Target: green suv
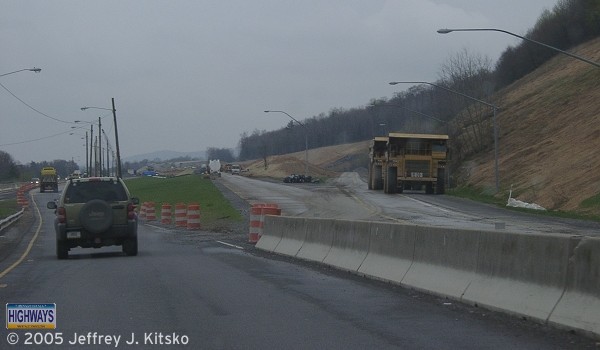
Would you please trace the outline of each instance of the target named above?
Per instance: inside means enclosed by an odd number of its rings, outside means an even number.
[[[60,197],[57,201],[47,202],[47,208],[55,210],[56,251],[58,259],[66,259],[70,249],[75,247],[92,248],[98,248],[106,246],[121,245],[124,253],[131,256],[136,256],[138,251],[137,230],[138,221],[135,206],[139,203],[139,199],[132,197],[122,179],[115,177],[93,177],[91,178],[72,178],[67,181]]]

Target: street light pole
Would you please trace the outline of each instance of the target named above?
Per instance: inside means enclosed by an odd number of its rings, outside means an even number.
[[[298,124],[304,128],[305,132],[305,175],[309,176],[308,157],[308,128],[302,123],[297,120],[285,111],[273,110],[266,110],[263,112],[268,113],[282,113],[286,115]]]
[[[592,61],[586,58],[557,48],[535,40],[525,37],[516,34],[505,30],[493,28],[472,28],[450,29],[445,28],[437,30],[438,33],[443,34],[447,34],[452,32],[463,31],[493,31],[500,32],[511,35],[526,41],[545,47],[563,54],[582,61],[595,66],[595,67],[600,68],[600,63]]]
[[[37,73],[38,73],[42,70],[40,68],[36,68],[34,67],[35,68],[22,69],[15,71],[7,73],[1,74],[0,73],[0,77],[24,71],[31,71]]]
[[[499,190],[499,184],[498,145],[498,133],[497,118],[496,118],[498,107],[495,105],[479,99],[473,97],[452,89],[436,84],[428,82],[418,81],[399,81],[395,82],[390,82],[389,85],[396,85],[401,83],[418,84],[426,84],[451,92],[457,94],[474,101],[481,103],[490,107],[493,109],[493,122],[494,144],[494,151],[495,173],[495,184],[496,192],[500,191]]]

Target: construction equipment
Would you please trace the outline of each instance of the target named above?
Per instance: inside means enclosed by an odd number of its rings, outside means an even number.
[[[393,132],[386,137],[376,137],[373,141],[370,152],[371,165],[369,169],[370,189],[383,189],[385,193],[401,193],[405,190],[424,190],[428,194],[443,194],[445,190],[445,174],[448,152],[448,135],[424,134],[413,134]]]
[[[378,136],[373,139],[369,149],[369,156],[370,160],[369,169],[369,173],[368,190],[379,190],[383,189],[383,174],[382,169],[386,154],[387,145],[388,137],[382,136]]]
[[[58,192],[58,178],[57,173],[55,168],[51,167],[43,167],[41,171],[40,192],[43,193],[48,189],[54,192]]]

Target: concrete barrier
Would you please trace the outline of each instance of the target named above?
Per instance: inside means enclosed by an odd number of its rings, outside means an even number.
[[[413,263],[403,280],[401,284],[432,293],[451,297],[459,300],[471,282],[476,276],[477,257],[479,236],[479,232],[435,227],[427,227],[417,226],[415,236],[415,243]]]
[[[359,273],[379,279],[393,282],[400,283],[408,271],[412,263],[414,252],[416,226],[412,225],[403,225],[387,223],[372,223],[370,229],[370,242],[368,254],[358,271]]]
[[[502,231],[477,231],[357,221],[279,217],[270,216],[265,219],[264,232],[256,247],[261,249],[319,262],[365,275],[492,309],[525,316],[564,327],[583,331],[600,340],[600,238],[596,238],[551,234],[525,234]]]
[[[550,323],[567,326],[583,330],[593,336],[600,338],[600,238],[583,237],[574,249],[574,253],[570,260],[572,263],[569,267],[568,278],[566,282],[566,288],[565,292],[549,319]]]
[[[291,219],[286,217],[272,216],[266,216],[263,221],[264,225],[263,232],[260,238],[256,244],[256,248],[267,251],[273,252],[281,240],[284,230],[286,220]]]
[[[306,219],[294,217],[283,220],[283,229],[280,242],[277,245],[274,250],[275,253],[291,256],[296,256],[296,255],[302,246],[304,242],[306,230]]]
[[[335,220],[331,219],[312,219],[306,221],[305,239],[304,243],[296,255],[296,257],[307,260],[322,262],[329,253],[333,244],[333,240],[335,224]]]
[[[477,264],[477,275],[463,296],[464,301],[494,309],[506,311],[535,318],[539,320],[546,321],[562,295],[566,283],[569,258],[572,254],[576,241],[566,235],[538,234],[522,234],[506,232],[480,232],[479,256]]]
[[[334,227],[333,240],[331,249],[323,261],[325,264],[337,267],[344,270],[357,271],[360,267],[366,257],[368,252],[370,239],[369,234],[369,229],[370,223],[362,221],[349,221],[335,220]]]

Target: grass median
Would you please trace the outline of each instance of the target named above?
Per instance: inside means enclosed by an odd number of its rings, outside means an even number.
[[[171,204],[173,210],[178,202],[188,205],[192,203],[196,203],[200,205],[201,225],[203,230],[218,230],[225,229],[232,223],[241,223],[243,218],[239,211],[235,209],[210,180],[194,175],[169,178],[141,177],[129,179],[125,180],[130,192],[132,196],[139,198],[140,204],[146,202],[154,202],[156,206],[156,210],[157,220],[160,220],[161,207],[163,203]]]

